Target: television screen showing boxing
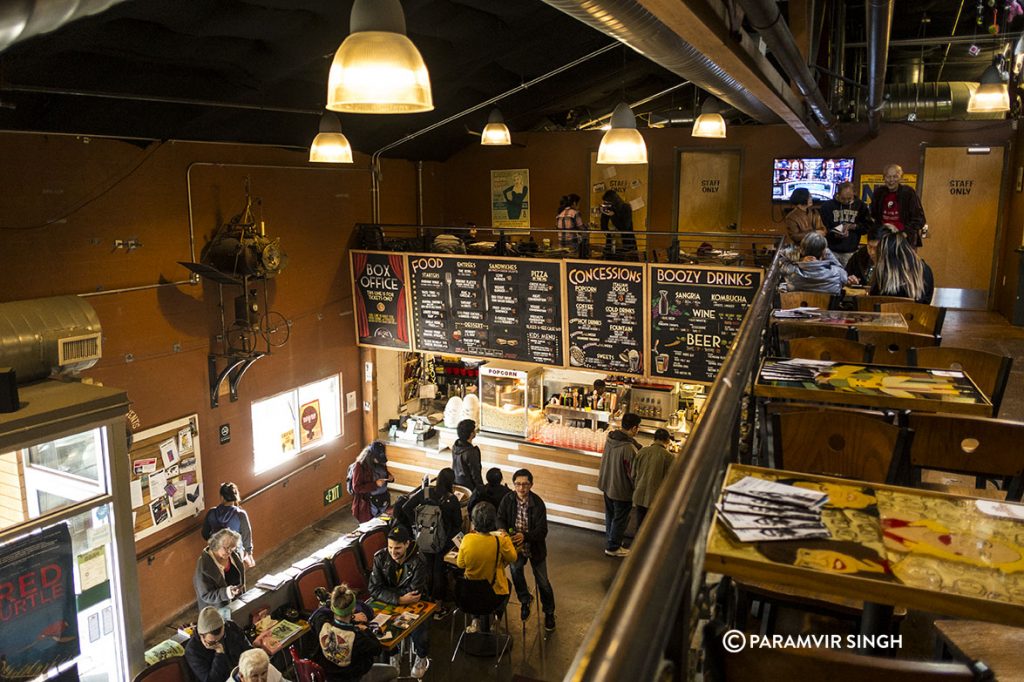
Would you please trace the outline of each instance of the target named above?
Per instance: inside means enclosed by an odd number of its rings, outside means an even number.
[[[775,158],[774,162],[772,184],[772,201],[788,201],[793,191],[799,188],[806,188],[815,202],[827,201],[835,195],[837,186],[844,182],[852,182],[854,178],[854,158]]]

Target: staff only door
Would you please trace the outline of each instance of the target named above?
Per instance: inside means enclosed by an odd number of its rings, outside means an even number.
[[[930,265],[935,276],[936,294],[932,304],[955,308],[986,309],[991,307],[992,283],[1002,193],[1005,149],[1001,147],[939,147],[927,146],[924,153],[921,197],[929,228],[929,237],[925,239],[919,253]]]

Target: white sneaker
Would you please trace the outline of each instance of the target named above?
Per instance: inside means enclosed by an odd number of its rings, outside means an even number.
[[[473,618],[468,626],[466,627],[465,632],[469,634],[476,633],[479,631],[479,619]]]
[[[622,558],[626,557],[630,555],[630,550],[625,547],[620,547],[613,551],[609,550],[605,550],[605,555],[612,557]]]
[[[427,657],[421,657],[417,656],[411,670],[411,676],[416,679],[422,679],[425,675],[430,665],[430,659]]]

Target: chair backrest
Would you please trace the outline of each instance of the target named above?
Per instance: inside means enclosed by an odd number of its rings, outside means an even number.
[[[133,682],[191,682],[192,676],[184,657],[180,656],[174,656],[160,661],[144,669],[133,678]]]
[[[915,333],[929,334],[935,336],[941,335],[947,308],[914,302],[900,302],[898,303],[880,303],[877,308],[881,312],[893,312],[902,314],[908,325],[908,331]]]
[[[872,312],[876,311],[876,306],[885,303],[914,303],[913,299],[901,297],[889,296],[876,296],[867,295],[855,297],[857,310],[863,312]]]
[[[1012,368],[1013,358],[978,350],[950,347],[946,347],[934,347],[912,348],[908,351],[908,361],[913,366],[964,371],[989,398],[993,406],[992,417],[998,416],[999,410]]]
[[[292,581],[295,602],[300,612],[309,615],[320,605],[314,591],[317,587],[321,587],[329,591],[333,586],[331,575],[326,564],[321,561],[302,570]]]
[[[779,297],[780,308],[784,309],[788,309],[800,307],[815,307],[823,310],[827,310],[833,308],[833,296],[829,293],[792,291],[790,292],[780,292]]]
[[[877,483],[899,483],[904,476],[908,448],[912,438],[912,431],[853,411],[820,409],[812,411],[776,413],[772,415],[775,463],[779,468],[814,474],[829,475]]]
[[[873,363],[884,365],[909,366],[908,349],[913,348],[930,347],[939,345],[941,338],[927,334],[915,334],[906,332],[858,331],[856,340],[874,346]]]
[[[827,337],[806,337],[804,338],[793,338],[785,342],[784,353],[788,350],[787,356],[793,358],[856,363],[868,363],[872,362],[874,347],[870,344],[866,344],[851,340]]]
[[[912,412],[908,418],[909,426],[916,432],[910,450],[910,461],[916,479],[921,468],[933,469],[971,475],[1004,478],[1011,478],[1007,491],[1007,500],[1021,501],[1024,478],[1024,459],[1021,455],[1021,448],[1024,441],[1024,423],[992,419]]]
[[[367,580],[368,569],[363,565],[361,556],[358,546],[354,544],[338,550],[330,560],[334,573],[336,584],[347,584],[349,588],[359,594],[365,593],[368,587]]]
[[[363,534],[358,540],[358,544],[364,567],[372,567],[373,563],[373,556],[381,549],[387,546],[387,527],[380,527]]]
[[[856,329],[851,326],[847,326],[823,324],[813,324],[797,322],[779,321],[773,325],[776,336],[780,341],[806,337],[847,339],[856,340]]]
[[[487,616],[498,610],[504,600],[502,595],[495,594],[488,580],[469,580],[458,577],[455,584],[455,604],[458,609],[473,616]]]
[[[296,676],[296,682],[325,682],[325,675],[323,669],[316,663],[308,659],[301,658],[294,646],[289,648]]]

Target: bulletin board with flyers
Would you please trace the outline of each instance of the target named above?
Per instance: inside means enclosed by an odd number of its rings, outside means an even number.
[[[201,458],[197,415],[193,414],[136,434],[129,452],[131,463],[131,502],[133,510],[134,533],[136,541],[186,520],[193,518],[205,509],[201,476]]]

